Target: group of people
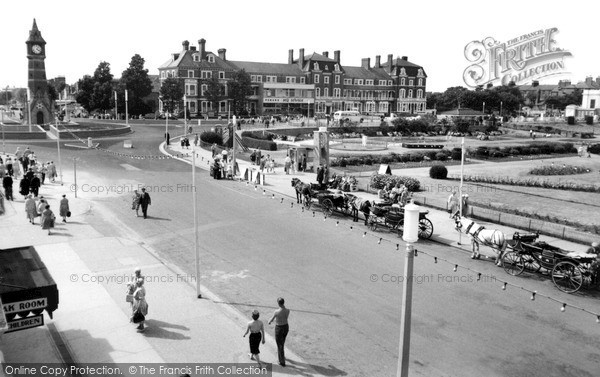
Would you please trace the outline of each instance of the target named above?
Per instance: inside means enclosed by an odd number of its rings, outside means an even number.
[[[462,202],[462,212],[459,214],[462,216],[467,216],[469,212],[469,199],[468,201],[469,195],[464,193],[461,197],[456,190],[453,190],[447,200],[447,208],[451,218],[457,213],[461,211],[461,200]]]
[[[40,198],[38,203],[32,194],[27,194],[25,201],[25,211],[28,221],[33,225],[35,225],[35,218],[40,216],[40,224],[43,230],[47,230],[49,236],[51,235],[51,231],[55,226],[56,216],[50,208],[48,201],[42,196]],[[65,195],[63,194],[59,204],[59,216],[62,217],[62,222],[67,223],[66,219],[71,216],[69,205],[69,202]]]
[[[401,207],[405,206],[408,202],[410,198],[410,194],[408,189],[403,183],[397,182],[394,186],[394,184],[390,182],[382,189],[378,190],[378,196],[379,198],[392,203],[398,203]]]
[[[141,188],[141,193],[134,189],[132,200],[132,210],[135,210],[136,214],[136,217],[139,217],[139,210],[141,206],[144,220],[147,218],[147,214],[148,206],[151,205],[151,198],[149,194],[145,188]]]
[[[285,299],[279,296],[277,303],[279,307],[268,322],[269,325],[275,322],[275,336],[278,352],[278,360],[280,365],[284,367],[286,366],[285,352],[285,341],[289,331],[288,317],[291,311],[285,307]],[[252,321],[248,322],[245,333],[243,334],[243,338],[250,333],[249,340],[250,353],[249,355],[252,360],[256,360],[260,366],[261,362],[259,357],[260,351],[259,349],[260,343],[265,344],[264,326],[263,322],[259,320],[260,314],[258,310],[254,310],[252,313]]]
[[[126,301],[131,303],[131,311],[130,322],[136,324],[137,331],[145,331],[145,319],[148,313],[148,305],[146,299],[146,291],[144,285],[144,278],[141,273],[141,268],[137,267],[131,280],[127,287]]]

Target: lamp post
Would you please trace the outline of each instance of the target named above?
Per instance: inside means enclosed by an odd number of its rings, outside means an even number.
[[[56,116],[55,120],[56,124],[57,142],[58,164],[59,170],[59,174],[61,186],[63,185],[62,166],[61,162],[60,143],[60,134],[58,120],[58,116]]]
[[[184,116],[184,136],[187,136],[187,97],[185,93],[183,98]]]
[[[125,110],[126,122],[126,126],[129,126],[128,121],[128,91],[126,88],[125,93]]]
[[[74,176],[74,197],[77,198],[77,193],[78,189],[77,182],[77,166],[76,162],[78,159],[77,157],[73,157]]]
[[[27,92],[27,101],[28,119],[28,128],[30,133],[32,132],[31,121],[31,108],[30,104],[31,101],[29,88],[28,87],[26,94]]]
[[[194,245],[195,247],[195,260],[196,282],[196,286],[197,298],[202,298],[201,294],[200,285],[200,275],[199,236],[198,232],[197,209],[197,200],[196,177],[196,159],[195,144],[192,147],[192,194],[194,223],[195,241]]]
[[[118,120],[118,112],[117,91],[114,91],[115,111],[114,109],[115,115],[115,120]]]
[[[503,119],[502,112],[503,103],[501,100],[500,105],[500,112],[501,124]]]
[[[412,310],[413,265],[414,263],[414,250],[412,244],[418,241],[419,219],[419,215],[420,207],[412,203],[408,203],[404,209],[404,216],[403,239],[406,243],[406,249],[404,271],[403,291],[402,298],[402,309],[400,329],[399,354],[397,377],[408,377],[408,373],[410,350],[411,320]]]

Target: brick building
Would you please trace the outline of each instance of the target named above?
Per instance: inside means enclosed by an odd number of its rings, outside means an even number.
[[[234,72],[244,69],[250,76],[254,93],[249,98],[248,113],[252,115],[276,114],[298,114],[312,116],[317,112],[331,114],[338,110],[355,110],[371,114],[387,114],[391,112],[414,114],[424,112],[426,107],[426,75],[422,67],[409,61],[407,57],[395,58],[390,54],[384,63],[377,55],[373,66],[370,58],[363,58],[360,66],[342,66],[340,50],[334,51],[332,59],[328,52],[307,54],[300,48],[296,59],[293,50],[289,50],[287,63],[236,61],[227,60],[225,49],[219,49],[217,54],[206,50],[206,41],[200,38],[197,48],[184,41],[182,51],[173,54],[169,60],[159,67],[159,78],[161,82],[170,77],[178,77],[184,80],[187,105],[192,116],[207,115],[211,116],[228,114],[227,85]],[[205,97],[206,81],[213,77],[218,77],[219,82],[225,86],[224,98],[215,106]]]

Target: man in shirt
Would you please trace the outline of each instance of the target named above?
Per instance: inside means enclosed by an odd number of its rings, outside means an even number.
[[[147,217],[147,213],[148,205],[152,204],[151,203],[151,199],[150,196],[146,191],[144,187],[140,190],[142,191],[140,199],[140,204],[142,208],[143,216],[144,219],[148,218]]]
[[[275,337],[278,350],[278,354],[279,364],[284,367],[286,364],[284,348],[286,337],[289,331],[288,318],[290,310],[286,308],[284,304],[285,302],[283,298],[279,297],[277,300],[279,307],[279,309],[274,312],[273,317],[269,320],[268,324],[270,324],[275,320],[276,325],[275,328]]]

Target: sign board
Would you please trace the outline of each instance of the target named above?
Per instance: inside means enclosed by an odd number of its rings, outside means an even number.
[[[10,303],[3,303],[3,309],[6,314],[17,313],[26,311],[43,309],[47,307],[47,300],[44,296],[43,298],[39,298],[30,300],[23,301]]]
[[[44,324],[43,314],[39,314],[41,315],[32,316],[18,319],[7,322],[8,328],[5,333],[13,332],[35,327],[43,326]]]
[[[390,166],[386,164],[380,164],[379,171],[378,169],[378,174],[386,174],[390,175],[392,174]]]

